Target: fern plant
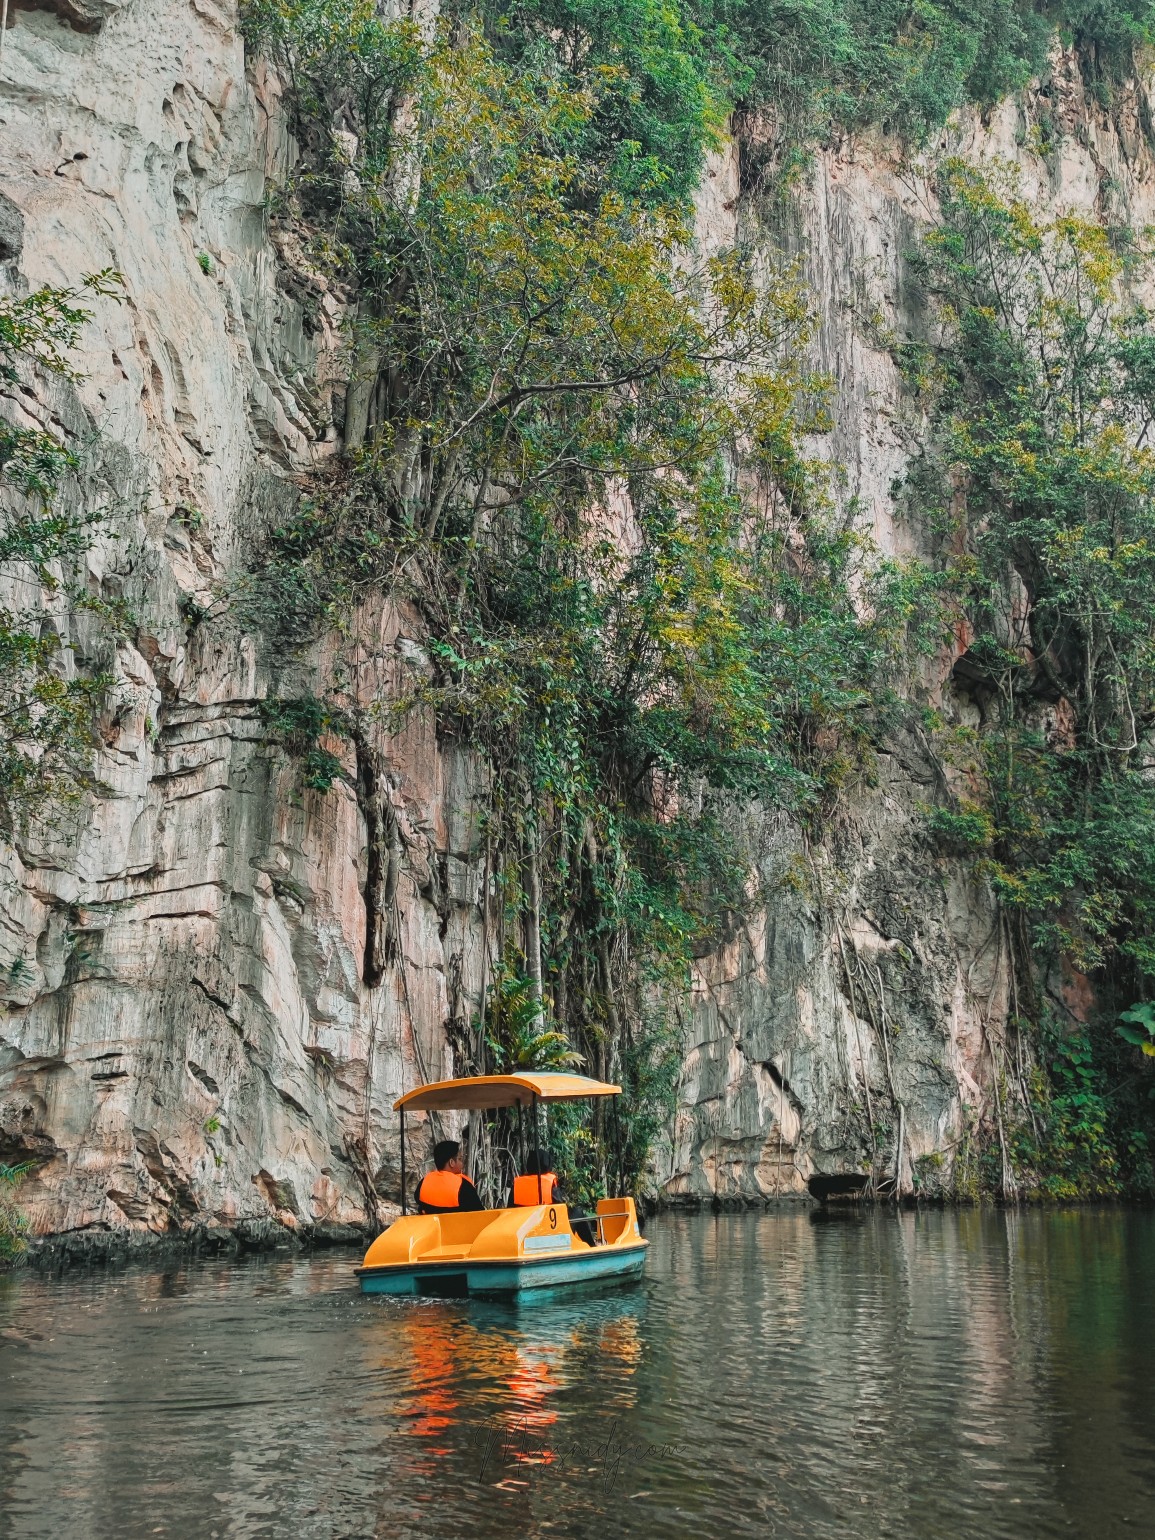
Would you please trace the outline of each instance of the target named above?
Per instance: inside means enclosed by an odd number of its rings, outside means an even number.
[[[486,1014],[485,1041],[499,1073],[513,1073],[519,1070],[569,1070],[585,1065],[584,1057],[572,1048],[565,1033],[550,1025],[542,1003],[536,996],[531,980],[515,972],[507,972],[497,982]]]
[[[0,1262],[14,1260],[26,1250],[26,1238],[29,1222],[27,1216],[19,1210],[15,1202],[14,1191],[32,1168],[31,1164],[8,1165],[0,1162]]]

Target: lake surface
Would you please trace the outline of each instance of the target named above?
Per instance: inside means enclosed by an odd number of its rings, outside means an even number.
[[[1155,1536],[1155,1213],[873,1213],[843,1220],[792,1212],[652,1220],[647,1279],[637,1287],[525,1306],[361,1298],[346,1255],[195,1263],[167,1269],[0,1277],[0,1535],[19,1537],[292,1537],[411,1537],[415,1540],[495,1540],[511,1536],[895,1537],[900,1540]]]

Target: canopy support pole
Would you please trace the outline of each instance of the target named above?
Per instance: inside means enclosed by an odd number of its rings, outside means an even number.
[[[538,1138],[539,1134],[538,1111],[538,1096],[534,1092],[532,1108],[533,1118],[534,1162],[537,1170],[539,1204],[543,1202],[542,1174],[540,1170],[541,1161],[539,1157],[539,1151]]]
[[[406,1173],[405,1150],[405,1111],[403,1107],[400,1111],[400,1171],[401,1193],[401,1211],[403,1216],[407,1214]]]
[[[624,1168],[617,1097],[611,1098],[614,1130],[615,1150],[617,1159],[619,1196],[625,1196],[624,1189]]]

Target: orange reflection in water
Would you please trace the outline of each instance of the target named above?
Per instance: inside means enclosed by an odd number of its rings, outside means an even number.
[[[407,1310],[400,1321],[401,1357],[390,1355],[388,1370],[403,1373],[400,1407],[410,1434],[427,1441],[419,1470],[430,1471],[435,1460],[449,1453],[440,1438],[451,1427],[485,1425],[499,1437],[517,1441],[521,1463],[551,1464],[555,1457],[546,1434],[560,1422],[559,1394],[575,1381],[594,1374],[605,1379],[620,1402],[625,1382],[632,1378],[643,1355],[639,1322],[633,1313],[607,1320],[572,1323],[535,1321],[529,1315],[513,1329],[479,1325],[464,1313],[435,1306]]]
[[[630,1315],[602,1323],[596,1335],[596,1348],[600,1356],[616,1360],[619,1371],[632,1375],[639,1364],[642,1356],[642,1344],[638,1321],[635,1316]]]
[[[557,1423],[559,1414],[550,1399],[569,1381],[565,1373],[564,1350],[559,1344],[537,1344],[515,1347],[513,1367],[508,1377],[507,1387],[510,1398],[504,1420],[536,1433]],[[550,1463],[547,1450],[543,1463]]]

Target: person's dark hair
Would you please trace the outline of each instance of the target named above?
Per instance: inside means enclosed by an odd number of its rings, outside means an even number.
[[[532,1175],[543,1174],[552,1170],[551,1156],[547,1148],[539,1146],[528,1156],[526,1174]]]
[[[434,1166],[439,1170],[444,1170],[449,1161],[459,1155],[461,1146],[459,1142],[454,1140],[442,1140],[435,1144],[433,1151]]]

